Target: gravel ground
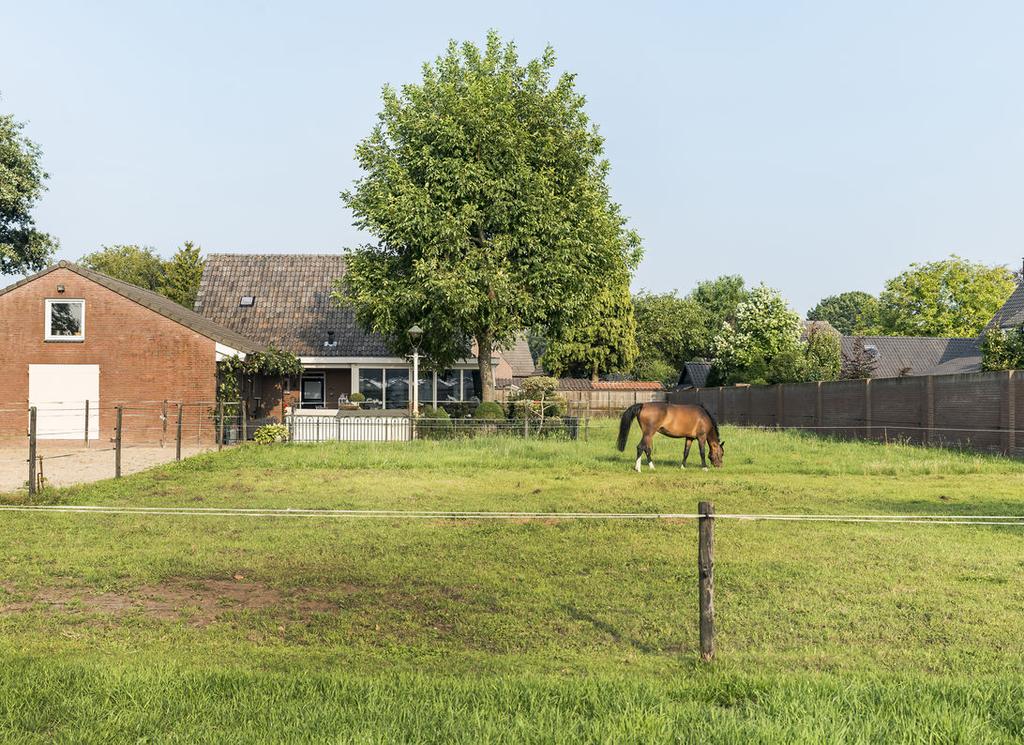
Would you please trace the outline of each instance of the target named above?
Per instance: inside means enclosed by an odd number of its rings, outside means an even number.
[[[37,454],[43,456],[43,474],[47,485],[62,486],[96,481],[114,477],[115,454],[108,443],[100,443],[89,449],[83,448],[80,443],[50,442],[38,442]],[[0,493],[17,491],[25,489],[28,476],[27,455],[27,445],[15,447],[7,446],[0,447]],[[158,446],[133,446],[124,448],[122,452],[122,474],[135,473],[175,459],[175,450],[173,443],[162,448]],[[211,448],[191,446],[182,448],[183,457],[205,452]]]

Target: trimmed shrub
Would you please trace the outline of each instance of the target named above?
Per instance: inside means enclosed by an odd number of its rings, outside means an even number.
[[[286,442],[289,436],[288,427],[282,424],[268,424],[260,427],[254,432],[253,439],[257,444],[270,444],[280,442]]]
[[[365,395],[358,391],[350,394],[349,399],[352,403],[361,403],[365,401]]]
[[[504,409],[499,402],[483,402],[477,406],[472,416],[475,420],[498,421],[506,420],[506,414]]]
[[[453,436],[453,424],[446,409],[429,406],[423,406],[417,424],[417,436],[422,439],[447,439]]]

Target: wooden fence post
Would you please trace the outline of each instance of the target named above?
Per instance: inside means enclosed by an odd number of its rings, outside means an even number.
[[[89,430],[90,408],[90,402],[87,398],[85,401],[85,416],[84,439],[84,443],[87,448],[89,445]]]
[[[754,424],[753,410],[752,405],[752,386],[748,385],[746,388],[746,423],[749,427]]]
[[[118,405],[116,409],[115,454],[115,478],[121,478],[122,441],[123,406]]]
[[[241,415],[241,437],[242,445],[246,443],[248,438],[247,423],[247,402],[243,400],[240,407]]]
[[[864,394],[865,404],[865,434],[864,439],[873,439],[872,434],[872,412],[871,389],[871,379],[866,377]]]
[[[784,422],[784,386],[781,384],[776,384],[776,420],[775,424],[777,429],[782,427]]]
[[[818,381],[816,385],[815,419],[815,426],[818,430],[818,434],[820,435],[823,428],[823,404],[822,381]]]
[[[29,408],[29,443],[28,462],[29,466],[28,471],[28,492],[29,496],[35,496],[37,487],[36,462],[37,434],[37,408],[33,406]]]
[[[165,445],[168,422],[168,402],[165,398],[162,403],[161,412],[161,434],[160,445],[162,449]]]
[[[219,420],[218,425],[217,436],[218,452],[222,449],[224,438],[224,402],[220,401],[218,404],[218,418]]]
[[[717,418],[722,423],[726,423],[725,408],[725,400],[724,387],[720,386],[718,388],[718,405]]]
[[[714,591],[713,576],[713,522],[714,508],[712,502],[700,502],[698,506],[699,519],[698,524],[699,541],[698,552],[699,612],[699,631],[701,660],[707,662],[714,658],[714,610],[713,595]]]
[[[181,461],[182,432],[183,410],[183,403],[180,401],[177,405],[176,439],[176,461]]]

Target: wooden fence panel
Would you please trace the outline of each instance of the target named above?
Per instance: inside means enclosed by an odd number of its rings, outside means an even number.
[[[783,408],[782,427],[816,427],[816,401],[818,389],[817,383],[803,383],[783,386]]]
[[[754,426],[772,427],[777,425],[777,410],[778,394],[775,386],[752,386],[746,389],[750,399],[750,424]]]
[[[864,436],[868,422],[866,409],[867,401],[866,393],[868,385],[865,380],[851,380],[826,383],[822,385],[822,434],[847,438],[858,438]]]

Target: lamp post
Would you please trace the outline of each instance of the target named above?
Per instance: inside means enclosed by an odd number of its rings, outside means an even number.
[[[413,325],[407,332],[410,340],[413,346],[413,371],[411,388],[412,394],[412,413],[414,417],[418,416],[419,410],[418,390],[419,352],[419,344],[422,338],[423,330],[417,325]]]

